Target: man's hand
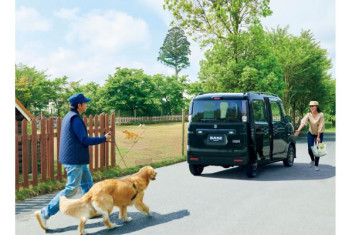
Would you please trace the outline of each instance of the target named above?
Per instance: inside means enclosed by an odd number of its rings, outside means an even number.
[[[111,141],[111,133],[109,130],[109,132],[105,134],[106,140],[107,141]]]

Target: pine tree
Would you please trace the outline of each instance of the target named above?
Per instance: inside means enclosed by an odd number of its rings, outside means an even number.
[[[160,48],[158,60],[166,65],[175,69],[176,76],[178,76],[179,72],[183,69],[189,66],[190,64],[188,57],[187,57],[191,52],[189,48],[190,45],[184,32],[181,28],[177,27],[172,27],[168,32],[165,39],[162,47]]]

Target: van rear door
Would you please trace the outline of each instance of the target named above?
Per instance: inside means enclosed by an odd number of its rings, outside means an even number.
[[[247,151],[247,100],[226,100],[219,98],[204,100],[193,100],[190,110],[190,115],[191,121],[189,125],[188,140],[188,144],[192,152],[197,155],[198,154],[202,156],[212,156],[216,155],[221,156],[235,156],[234,151]]]

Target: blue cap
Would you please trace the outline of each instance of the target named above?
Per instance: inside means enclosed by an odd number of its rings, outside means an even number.
[[[71,95],[73,96],[69,97],[69,100],[72,106],[75,106],[79,104],[80,103],[86,103],[91,101],[91,99],[90,98],[86,98],[82,93],[77,93],[79,94]]]

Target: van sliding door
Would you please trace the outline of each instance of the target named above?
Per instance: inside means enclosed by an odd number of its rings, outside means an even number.
[[[263,100],[252,100],[252,106],[251,104],[252,109],[254,124],[255,134],[256,148],[258,156],[263,160],[270,160],[270,135],[268,117],[266,108]]]

